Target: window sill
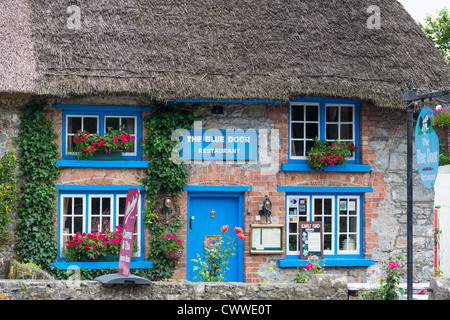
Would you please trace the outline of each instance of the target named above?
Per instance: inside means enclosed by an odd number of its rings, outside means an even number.
[[[371,172],[371,166],[363,164],[343,164],[325,168],[323,172]],[[317,172],[317,170],[311,169],[306,163],[302,164],[294,163],[282,163],[281,166],[281,171],[296,171],[313,172]]]
[[[84,269],[101,269],[118,268],[120,262],[116,261],[117,262],[55,262],[51,263],[51,266],[55,267],[62,270],[73,269],[74,266]],[[130,269],[138,269],[153,268],[153,261],[148,261],[143,260],[139,261],[130,261]]]
[[[351,258],[347,256],[342,258],[333,256],[329,258],[325,257],[324,259],[319,259],[319,264],[321,265],[325,264],[325,267],[349,267],[362,266],[360,267],[370,266],[374,265],[374,260],[370,259],[358,257]],[[286,256],[286,258],[280,259],[277,261],[278,267],[295,267],[304,266],[309,262],[305,259],[300,259],[299,256]]]
[[[102,160],[104,161],[96,160],[57,160],[56,164],[60,167],[83,167],[106,168],[147,168],[150,161],[137,161],[129,160],[131,161],[125,160],[114,161]]]

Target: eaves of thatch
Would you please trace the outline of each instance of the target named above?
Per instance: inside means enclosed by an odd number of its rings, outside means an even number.
[[[82,95],[122,94],[147,95],[154,99],[253,99],[284,100],[299,96],[318,96],[356,98],[369,101],[383,108],[405,108],[401,99],[406,88],[405,83],[411,74],[420,92],[450,88],[450,68],[401,4],[393,0],[168,0],[161,1],[151,0],[1,0],[0,5],[0,37],[9,37],[0,43],[0,92],[18,92],[63,97]],[[369,29],[366,22],[374,14],[367,9],[374,5],[381,9],[380,29]],[[66,9],[72,5],[80,7],[80,24],[76,25],[76,13]]]

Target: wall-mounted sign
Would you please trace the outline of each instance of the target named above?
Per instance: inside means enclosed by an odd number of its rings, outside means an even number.
[[[309,221],[305,222],[300,222],[299,226],[300,234],[299,243],[300,241],[300,255],[301,259],[306,259],[310,256],[316,256],[320,259],[324,258],[323,257],[323,237],[322,222],[314,221]]]
[[[260,224],[251,224],[251,249],[250,253],[255,254],[268,254],[283,253],[282,240],[283,229],[284,225],[274,225],[270,224],[266,225]]]
[[[180,146],[181,148],[181,156],[187,160],[258,160],[258,136],[256,130],[221,130],[211,129],[209,130],[193,130],[184,132]]]
[[[432,125],[433,117],[433,113],[428,107],[424,107],[419,115],[415,132],[415,146],[417,167],[422,181],[423,186],[427,189],[431,189],[434,185],[437,176],[439,163],[439,139]]]

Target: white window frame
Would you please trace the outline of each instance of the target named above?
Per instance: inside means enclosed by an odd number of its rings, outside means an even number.
[[[124,151],[123,156],[137,156],[137,129],[138,131],[137,124],[137,116],[123,115],[105,115],[103,121],[104,119],[104,127],[105,133],[104,131],[103,135],[106,134],[108,128],[107,127],[106,122],[107,118],[119,118],[119,125],[122,125],[122,118],[133,118],[134,122],[134,127],[135,131],[134,134],[130,134],[131,137],[134,137],[134,142],[132,139],[130,140],[134,145],[134,152],[125,152]]]
[[[360,252],[360,237],[361,233],[360,226],[360,205],[361,197],[357,196],[349,196],[339,195],[338,198],[337,219],[338,229],[336,230],[337,234],[337,241],[340,242],[340,235],[343,234],[349,235],[354,234],[356,235],[356,239],[355,250],[340,250],[340,244],[337,245],[338,254],[355,254]],[[356,232],[352,232],[348,231],[349,226],[349,222],[348,218],[351,216],[348,214],[349,210],[349,200],[356,200],[355,210],[356,212],[356,216],[354,216],[356,219]],[[340,232],[339,227],[340,229],[340,221],[341,213],[340,206],[341,200],[347,200],[347,207],[346,209],[347,213],[346,218],[347,216],[347,232]]]
[[[71,152],[69,149],[69,141],[72,141],[75,134],[73,133],[69,133],[69,118],[75,118],[79,117],[82,118],[81,125],[81,130],[84,130],[84,123],[83,119],[86,117],[87,118],[96,118],[97,120],[97,126],[96,133],[99,133],[99,122],[100,120],[98,115],[90,115],[86,114],[82,115],[72,114],[74,115],[68,114],[70,115],[67,115],[65,120],[66,126],[65,130],[66,136],[66,144],[65,148],[66,154],[71,156],[79,154],[78,152]]]
[[[99,217],[101,221],[103,216],[102,209],[102,202],[100,199],[100,214],[94,216],[92,212],[92,199],[95,198],[101,198],[99,199],[108,198],[110,199],[110,209],[113,210],[115,206],[114,205],[114,196],[111,194],[89,194],[88,213],[88,233],[91,233],[93,229],[92,226],[92,218],[95,217]],[[112,212],[111,212],[109,216],[110,220],[109,225],[109,231],[113,231],[114,214],[116,213]],[[106,231],[101,228],[101,232],[105,232]]]
[[[311,208],[311,220],[316,222],[315,217],[316,217],[315,212],[315,199],[331,199],[331,233],[329,232],[325,232],[325,227],[324,220],[325,214],[324,216],[323,212],[324,209],[322,205],[322,215],[319,215],[322,217],[323,235],[322,239],[325,247],[325,243],[324,239],[326,234],[331,234],[331,250],[323,250],[324,256],[325,254],[329,255],[333,255],[335,251],[335,237],[336,233],[335,224],[335,196],[325,195],[315,195],[311,197],[311,203],[312,201]]]
[[[85,227],[86,217],[86,196],[82,194],[62,194],[60,200],[60,237],[60,247],[61,251],[66,246],[65,241],[68,241],[71,236],[75,236],[76,233],[70,233],[72,232],[66,233],[64,231],[64,217],[72,217],[72,226],[74,226],[74,222],[73,220],[74,216],[73,211],[75,203],[74,198],[83,198],[82,205],[82,216],[81,214],[82,222],[82,233]],[[72,198],[72,214],[68,215],[64,213],[64,206],[63,206],[65,198]]]
[[[289,127],[290,137],[289,141],[290,159],[299,160],[303,160],[307,159],[306,141],[312,141],[306,138],[306,125],[309,123],[313,123],[317,124],[318,128],[318,137],[320,140],[320,122],[321,116],[320,103],[304,102],[291,102],[289,105],[289,120],[290,118]],[[306,121],[306,106],[316,106],[318,111],[318,121]],[[292,155],[293,149],[292,145],[294,141],[303,141],[304,143],[303,148],[305,156],[296,156]],[[297,120],[293,120],[292,114],[294,106],[305,106],[304,113],[304,120],[302,121]],[[303,131],[304,135],[303,138],[293,138],[293,123],[303,123],[304,125]]]

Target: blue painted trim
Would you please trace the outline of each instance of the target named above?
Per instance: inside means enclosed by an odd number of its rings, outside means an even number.
[[[66,154],[67,135],[66,128],[66,120],[68,116],[87,115],[98,116],[98,130],[99,134],[105,134],[105,116],[123,116],[136,117],[136,156],[124,156],[123,160],[139,161],[142,157],[142,149],[139,143],[142,139],[142,111],[152,111],[151,107],[127,106],[116,106],[94,105],[61,104],[57,104],[52,107],[63,110],[62,119],[62,160],[73,160],[74,158],[70,155]],[[105,167],[113,167],[120,164],[115,161],[109,166],[102,166]]]
[[[339,195],[341,194],[345,196],[345,194],[352,193],[364,193],[373,192],[373,187],[321,187],[299,186],[277,186],[277,192],[307,193],[309,194],[314,193],[331,193]]]
[[[129,189],[134,188],[138,188],[141,192],[144,188],[140,185],[56,185],[55,188],[59,191],[68,191],[72,192],[77,191],[87,192],[88,193],[92,191],[98,191],[103,192],[105,193],[114,191],[119,192],[127,192]]]
[[[247,192],[252,191],[252,186],[186,186],[185,185],[184,190],[190,192]]]
[[[369,259],[360,257],[348,258],[350,257],[343,258],[337,257],[333,257],[327,258],[325,255],[325,259],[318,259],[320,265],[325,264],[325,267],[343,267],[370,266],[374,265],[373,259]],[[277,260],[278,267],[295,267],[304,266],[309,262],[305,259],[301,259],[296,256],[288,256],[285,258]]]
[[[116,113],[129,112],[136,112],[151,111],[153,107],[149,106],[128,106],[106,105],[91,105],[69,104],[54,104],[52,108],[73,111],[86,113],[84,112],[94,112],[92,113],[101,112]]]
[[[323,172],[371,172],[371,166],[364,164],[341,164],[343,165],[338,165],[330,167],[325,168]],[[317,170],[312,169],[305,163],[282,163],[281,166],[281,171],[294,171],[313,172],[317,172]]]
[[[325,140],[325,136],[326,104],[354,105],[354,137],[355,145],[360,146],[360,101],[352,99],[340,99],[317,97],[300,97],[289,100],[289,102],[318,103],[319,105],[319,139]],[[306,164],[308,160],[304,159],[291,159],[291,138],[290,134],[291,132],[290,128],[291,124],[291,111],[291,105],[289,104],[288,113],[289,111],[288,118],[289,127],[288,140],[288,162],[291,164],[297,163],[298,164]],[[350,164],[360,164],[360,149],[359,147],[355,154],[355,160],[349,160],[345,163]],[[306,166],[308,170],[300,170],[303,171],[310,171],[309,167]],[[334,169],[329,171],[335,171]]]
[[[85,269],[101,269],[118,268],[119,262],[115,262],[52,262],[51,265],[61,270],[65,270],[69,269],[74,269],[74,266]],[[153,261],[130,261],[130,269],[143,269],[148,268],[153,269]]]
[[[170,103],[269,103],[274,104],[281,103],[284,101],[282,100],[276,100],[254,99],[242,100],[228,99],[170,99],[165,102]]]
[[[57,160],[56,164],[60,167],[82,167],[105,168],[147,168],[150,162],[151,161],[139,161],[129,160],[131,161],[123,160],[115,161],[83,160]]]

